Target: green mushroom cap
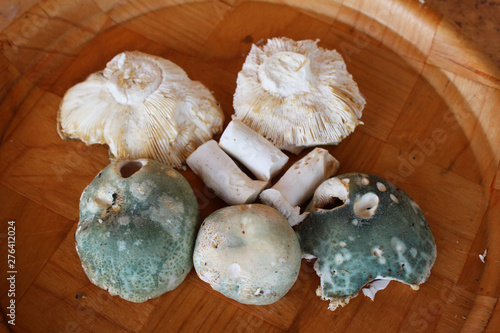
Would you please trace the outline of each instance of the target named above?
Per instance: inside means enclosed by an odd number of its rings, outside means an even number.
[[[151,160],[142,160],[113,162],[99,173],[84,191],[80,200],[80,218],[75,237],[77,250],[85,272],[92,282],[112,294],[133,302],[142,302],[160,295],[177,287],[184,279],[192,267],[192,254],[196,233],[200,220],[199,207],[190,185],[182,175],[167,165]]]
[[[436,258],[436,247],[432,233],[421,209],[404,191],[378,176],[358,173],[348,173],[327,180],[320,185],[307,209],[309,216],[296,230],[304,258],[317,258],[315,269],[320,277],[321,285],[317,292],[321,298],[331,300],[330,309],[334,310],[339,305],[343,306],[365,286],[372,281],[382,279],[395,280],[411,285],[414,289],[427,280]]]

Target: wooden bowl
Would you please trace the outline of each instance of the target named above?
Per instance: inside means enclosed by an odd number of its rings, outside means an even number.
[[[15,233],[15,243],[11,237],[1,237],[1,260],[7,261],[8,248],[14,260],[1,267],[14,281],[1,279],[2,290],[13,291],[0,294],[4,326],[12,319],[11,301],[15,300],[15,326],[9,325],[14,332],[139,332],[181,331],[268,332],[285,330],[307,332],[343,331],[356,332],[500,331],[499,291],[500,189],[499,165],[500,153],[500,119],[498,115],[500,76],[494,65],[450,23],[418,1],[391,0],[373,1],[326,1],[271,0],[266,2],[231,0],[209,2],[163,0],[66,2],[61,0],[47,0],[4,5],[8,21],[2,27],[0,145],[0,209],[2,235]],[[284,299],[270,306],[245,306],[227,299],[213,291],[192,272],[178,289],[141,304],[127,302],[91,284],[81,268],[74,244],[79,198],[84,188],[109,161],[107,147],[60,140],[56,130],[56,112],[66,90],[101,68],[117,53],[127,50],[138,50],[168,58],[184,68],[190,77],[205,84],[220,102],[229,122],[236,77],[252,44],[278,35],[296,39],[320,39],[319,46],[340,51],[367,101],[362,125],[338,146],[327,148],[341,163],[340,173],[358,171],[381,175],[406,190],[421,207],[427,217],[437,243],[438,257],[429,280],[417,291],[394,281],[372,301],[361,295],[333,313],[314,293],[319,281],[310,264],[304,262],[297,282]],[[189,169],[183,172],[197,192],[204,217],[224,204],[213,196]],[[479,258],[487,250],[485,263]]]

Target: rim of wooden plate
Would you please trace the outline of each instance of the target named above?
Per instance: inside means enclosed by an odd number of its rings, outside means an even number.
[[[354,10],[371,19],[372,25],[380,24],[391,30],[392,34],[401,38],[400,42],[392,43],[364,26],[364,32],[401,55],[418,60],[441,69],[480,83],[500,92],[500,71],[496,66],[478,47],[473,41],[466,37],[459,28],[432,8],[419,1],[401,0],[358,1],[316,0],[311,1],[291,0],[268,0],[264,2],[294,7],[309,13],[326,16],[361,29],[352,18],[338,15],[341,8]],[[71,12],[72,8],[66,8],[62,14],[57,9],[61,0],[38,1],[29,8],[18,8],[13,17],[6,17],[10,22],[0,24],[0,43],[2,50],[0,64],[4,69],[12,65],[11,59],[16,55],[18,48],[29,47],[31,39],[25,36],[30,33],[28,24],[32,24],[35,29],[43,26],[48,19],[56,17],[64,18],[64,12]],[[114,0],[106,2],[93,2],[101,11],[90,17],[82,17],[82,21],[75,24],[72,31],[60,31],[60,37],[87,29],[84,23],[112,15],[116,19],[106,21],[105,30],[149,12],[173,6],[206,2],[201,0],[163,0],[141,1]],[[13,75],[19,78],[23,77],[29,80],[36,86],[43,75],[43,69],[47,61],[58,61],[58,58],[50,55],[50,47],[64,42],[55,38],[54,44],[47,47],[46,51],[33,58],[29,64]],[[500,269],[495,264],[495,260],[487,260],[478,286],[500,285]],[[483,305],[477,296],[470,312],[478,315],[469,315],[463,327],[484,327],[482,312]],[[497,117],[492,108],[488,110],[480,110],[471,106],[470,109],[478,120],[486,121],[492,117]],[[486,213],[488,239],[494,235],[499,236],[498,228],[488,216],[490,205]],[[213,2],[222,8],[235,7],[246,0],[223,0]],[[488,242],[488,255],[498,255],[500,251],[500,244],[496,242]],[[6,99],[10,88],[18,80],[13,80],[8,84],[3,86],[0,95],[1,100]],[[77,55],[80,45],[70,45],[68,50],[69,54]],[[490,132],[485,134],[490,144],[494,144],[491,133],[496,129],[490,127]],[[32,12],[41,12],[46,14],[45,18],[27,15]],[[74,2],[63,5],[77,9],[79,4]],[[103,31],[97,31],[92,38],[82,41],[87,42]],[[140,7],[136,6],[137,1],[146,5]],[[494,156],[498,168],[499,156]],[[427,79],[424,72],[419,74]],[[493,190],[493,184],[488,187]]]

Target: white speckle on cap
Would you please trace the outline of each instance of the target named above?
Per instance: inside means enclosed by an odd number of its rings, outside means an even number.
[[[120,252],[125,250],[126,248],[126,242],[124,241],[117,241],[118,249]]]
[[[338,253],[337,253],[334,258],[334,259],[337,265],[338,264],[342,264],[344,262],[344,258],[342,254]]]
[[[382,251],[381,247],[377,247],[373,249],[372,252],[375,257],[377,257],[381,265],[386,263],[386,260],[384,256],[383,255],[383,249]]]
[[[391,200],[396,203],[399,203],[399,201],[395,195],[391,193],[390,196]]]
[[[338,244],[342,247],[345,247],[347,245],[346,242],[342,241]]]
[[[361,183],[361,184],[366,186],[370,184],[369,180],[367,179],[369,178],[362,178]]]
[[[387,188],[383,183],[379,182],[376,183],[376,184],[379,191],[384,192],[388,189]]]
[[[379,247],[377,247],[372,250],[373,255],[377,257],[381,257],[383,256],[383,252],[381,248]]]
[[[237,263],[233,263],[228,267],[227,272],[228,277],[234,279],[238,278],[240,276],[241,268],[239,264]]]
[[[357,219],[353,219],[352,222],[353,225],[356,226],[358,225],[358,220]]]
[[[134,244],[134,245],[138,246],[142,243],[142,239],[139,239],[135,241]]]
[[[418,252],[418,251],[417,249],[413,247],[413,248],[410,249],[410,253],[413,258],[415,258],[417,256]]]
[[[394,248],[395,249],[397,253],[401,253],[401,254],[405,252],[406,251],[406,247],[404,243],[399,239],[396,237],[392,237],[391,239],[391,243]]]
[[[417,203],[412,200],[411,199],[410,203],[415,213],[415,214],[419,214],[418,213],[420,210],[420,208]]]
[[[348,185],[350,181],[350,179],[349,178],[345,178],[340,181],[346,185]]]
[[[406,261],[402,264],[402,266],[404,269],[406,273],[410,274],[414,271],[413,270],[410,264]]]

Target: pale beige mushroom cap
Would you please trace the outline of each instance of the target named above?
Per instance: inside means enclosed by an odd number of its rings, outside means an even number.
[[[236,117],[269,140],[278,147],[296,153],[306,147],[312,146],[336,144],[352,132],[359,123],[365,103],[365,101],[351,75],[347,72],[345,63],[339,53],[334,50],[327,50],[317,46],[317,41],[308,40],[296,41],[286,38],[272,38],[263,47],[253,45],[239,74],[233,102]]]
[[[171,61],[155,56],[133,51],[118,54],[109,62],[104,70],[90,75],[86,80],[70,88],[65,95],[61,104],[58,116],[58,132],[63,139],[79,139],[88,144],[108,144],[112,158],[136,159],[141,158],[154,159],[175,167],[181,166],[189,155],[200,145],[222,131],[224,115],[210,91],[199,82],[190,80],[185,72]]]

